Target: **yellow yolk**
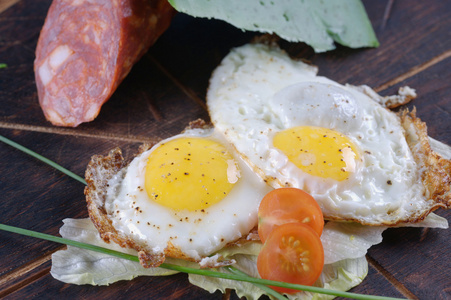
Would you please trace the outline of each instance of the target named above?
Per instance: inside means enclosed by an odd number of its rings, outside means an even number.
[[[151,153],[147,163],[145,177],[145,186],[148,196],[154,201],[162,205],[178,210],[187,209],[193,211],[203,209],[222,200],[230,191],[237,178],[230,172],[238,172],[233,158],[223,145],[208,139],[198,138],[178,138],[162,144]]]
[[[349,173],[355,172],[356,164],[358,157],[355,145],[345,136],[333,130],[319,127],[303,126],[288,129],[277,133],[273,140],[274,146],[282,151],[292,163],[305,172],[312,175],[324,178],[331,178],[340,181],[349,178]]]

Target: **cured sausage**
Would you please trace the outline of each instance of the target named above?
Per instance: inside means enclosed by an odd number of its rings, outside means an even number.
[[[134,65],[168,27],[174,14],[174,10],[167,0],[54,0],[50,7],[37,44],[34,70],[40,105],[46,117],[53,125],[74,127],[83,122],[92,121],[98,114],[102,105],[106,102]]]

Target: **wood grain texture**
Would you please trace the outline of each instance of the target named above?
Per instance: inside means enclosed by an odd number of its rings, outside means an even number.
[[[342,83],[363,84],[369,84],[373,87],[378,87],[396,78],[411,69],[437,57],[451,49],[451,40],[449,36],[449,28],[451,28],[451,6],[449,2],[437,0],[429,1],[427,7],[422,5],[412,5],[411,1],[405,0],[396,0],[393,4],[389,18],[384,29],[379,28],[383,20],[383,14],[387,1],[363,1],[382,47],[374,49],[360,50],[343,49],[324,55],[315,55],[311,60],[320,67],[320,74],[330,77]],[[339,71],[339,76],[335,75]]]
[[[430,136],[446,144],[451,145],[451,137],[449,132],[451,117],[451,108],[449,79],[451,79],[451,56],[421,72],[383,91],[386,95],[395,93],[399,87],[406,85],[416,89],[419,97],[404,107],[411,110],[415,107],[417,110],[417,114],[428,126],[428,132]]]
[[[75,128],[60,128],[51,126],[44,118],[38,103],[33,72],[34,49],[51,0],[20,1],[9,0],[0,3],[0,63],[7,63],[8,67],[0,70],[0,134],[5,136],[59,163],[77,174],[82,175],[91,156],[95,154],[106,154],[112,147],[122,147],[125,156],[131,158],[141,143],[167,137],[180,132],[189,122],[198,118],[209,119],[205,104],[205,96],[210,74],[230,49],[251,41],[257,34],[242,31],[220,21],[197,19],[181,14],[176,16],[170,28],[137,64],[104,107],[96,120]],[[283,48],[295,57],[306,59],[319,66],[320,73],[342,83],[365,84],[376,88],[384,95],[394,94],[400,86],[409,85],[417,90],[419,97],[405,107],[412,109],[415,105],[419,115],[428,125],[429,135],[451,145],[451,89],[449,82],[451,75],[451,38],[451,2],[445,1],[414,2],[405,0],[370,1],[363,1],[381,44],[378,49],[348,49],[340,46],[334,51],[316,55],[307,45],[281,42]],[[47,257],[61,245],[6,233],[0,231],[0,295],[7,299],[54,299],[59,297],[85,299],[105,298],[124,299],[237,299],[236,294],[209,293],[188,283],[187,276],[182,274],[166,277],[145,277],[119,282],[107,287],[79,286],[64,284],[54,279],[48,272],[50,265]],[[386,230],[382,243],[371,248],[368,254],[370,265],[369,273],[364,282],[352,290],[359,293],[422,299],[447,299],[451,298],[450,283],[450,230],[404,228]],[[79,218],[87,216],[82,185],[34,159],[4,144],[0,144],[0,189],[2,193],[0,222],[56,235],[64,218]],[[451,212],[437,211],[451,222]],[[5,3],[15,4],[2,11]]]
[[[51,254],[47,254],[42,257],[39,257],[33,261],[23,265],[19,268],[15,270],[0,277],[0,298],[6,297],[12,293],[15,293],[16,291],[29,284],[48,274],[50,270],[51,264]]]
[[[1,13],[9,8],[21,0],[2,0],[0,3],[0,13]]]

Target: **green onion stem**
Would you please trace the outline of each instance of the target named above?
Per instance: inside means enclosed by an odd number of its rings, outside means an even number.
[[[48,159],[24,147],[19,144],[12,141],[0,135],[0,141],[2,141],[44,162],[55,168],[65,174],[73,178],[86,185],[86,181],[81,177]],[[264,290],[268,294],[273,296],[277,299],[282,299],[286,300],[287,298],[270,288],[264,285],[254,284]],[[47,236],[47,240],[65,244],[70,245],[77,246],[72,243],[78,243],[71,240],[67,240],[57,237],[51,236]],[[97,247],[95,246],[81,243],[83,247],[79,245],[78,247],[87,249],[87,246]],[[107,253],[103,250],[111,250],[103,248],[97,249],[91,249],[92,250]],[[24,230],[23,232],[16,232],[23,234],[32,236],[36,233],[29,232],[26,234]],[[116,254],[110,254],[118,257],[125,258],[120,256],[124,253],[117,252]],[[125,259],[136,261],[136,257],[131,256]],[[241,275],[248,275],[237,270],[233,271],[231,268],[230,271],[233,272],[241,272]],[[23,230],[24,229],[16,228],[19,230]],[[40,237],[43,238],[43,236]]]
[[[186,273],[225,279],[254,283],[260,285],[268,285],[311,292],[355,299],[370,300],[399,300],[399,298],[395,298],[360,294],[331,290],[318,287],[300,285],[257,278],[249,276],[236,269],[232,269],[231,273],[224,273],[203,269],[197,269],[164,263],[159,266],[162,268],[173,270]],[[3,224],[0,224],[0,230],[6,231],[59,243],[94,251],[114,256],[120,258],[132,261],[139,262],[138,257],[132,255],[93,245],[54,236],[42,233],[20,228]]]
[[[54,162],[21,145],[4,137],[0,135],[0,141],[1,141],[17,149],[22,151],[39,160],[51,166],[65,174],[80,182],[84,184],[86,184],[86,182],[83,178],[68,170]]]
[[[186,273],[225,279],[234,280],[252,283],[263,290],[268,294],[278,299],[288,299],[267,286],[268,285],[304,291],[354,299],[373,300],[399,300],[399,298],[394,298],[360,294],[331,290],[322,288],[261,279],[252,277],[233,267],[225,267],[230,273],[224,273],[203,269],[197,269],[164,263],[159,267]],[[128,254],[97,246],[50,235],[7,225],[0,224],[0,230],[6,231],[68,245],[80,248],[94,251],[137,262],[139,262],[138,257]],[[86,181],[81,177],[50,160],[21,145],[6,138],[0,135],[0,141],[12,146],[49,165],[78,181],[86,185]]]

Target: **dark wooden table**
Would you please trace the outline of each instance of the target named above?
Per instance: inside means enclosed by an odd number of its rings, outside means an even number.
[[[134,68],[93,122],[74,128],[59,128],[51,126],[44,118],[38,103],[33,70],[34,53],[40,29],[43,24],[51,0],[1,0],[0,5],[0,63],[6,63],[8,67],[0,70],[0,134],[41,154],[82,176],[91,155],[106,154],[109,149],[119,146],[129,158],[142,142],[157,137],[168,137],[179,132],[192,120],[199,118],[209,120],[204,101],[209,75],[231,48],[247,43],[256,34],[243,32],[223,22],[192,18],[181,14],[176,16],[170,28]],[[400,86],[408,85],[416,89],[419,97],[407,106],[416,106],[420,118],[427,122],[430,136],[451,145],[451,1],[368,0],[363,2],[382,46],[377,49],[348,49],[341,47],[328,53],[316,54],[304,44],[282,44],[292,54],[309,60],[320,67],[320,74],[342,83],[367,84],[383,95],[394,94]],[[0,231],[0,298],[15,299],[97,298],[130,299],[205,299],[238,298],[234,293],[223,295],[218,292],[211,294],[190,284],[184,274],[167,277],[143,277],[102,287],[68,285],[55,280],[50,274],[51,254],[62,247],[58,244]],[[440,229],[403,228],[386,230],[382,243],[371,248],[367,256],[370,267],[368,276],[353,292],[419,299],[451,299],[451,231]],[[0,222],[50,234],[57,235],[63,219],[87,217],[82,184],[60,173],[52,168],[5,144],[0,144],[0,207],[1,211]],[[451,211],[440,210],[436,213],[451,221]]]

